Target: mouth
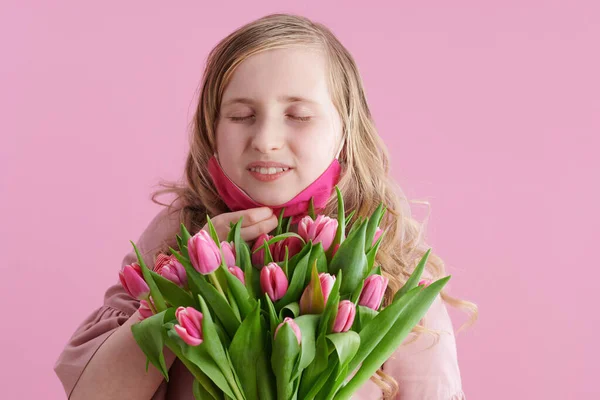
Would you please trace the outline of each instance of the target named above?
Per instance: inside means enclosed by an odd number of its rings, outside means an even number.
[[[293,169],[293,168],[288,165],[280,163],[272,162],[255,162],[248,165],[246,169],[253,177],[261,181],[272,181],[277,179],[281,177],[286,174]]]

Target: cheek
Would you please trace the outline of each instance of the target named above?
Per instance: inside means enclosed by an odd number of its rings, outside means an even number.
[[[306,179],[312,179],[318,177],[327,167],[331,162],[335,156],[334,151],[335,138],[332,132],[321,127],[320,129],[313,129],[296,136],[293,141],[294,153],[302,166],[302,170],[306,172]]]

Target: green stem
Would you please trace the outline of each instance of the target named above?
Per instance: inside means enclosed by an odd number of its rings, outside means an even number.
[[[227,297],[224,292],[219,282],[217,276],[216,278],[215,272],[213,272],[208,275],[211,282],[220,293],[227,299]]]

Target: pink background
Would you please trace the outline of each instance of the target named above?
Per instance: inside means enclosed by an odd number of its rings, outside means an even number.
[[[226,3],[177,2],[167,8],[164,2],[62,2],[3,1],[0,7],[1,166],[2,222],[0,226],[3,259],[0,290],[4,312],[1,332],[3,399],[64,398],[61,385],[51,368],[73,330],[102,300],[104,290],[116,280],[121,259],[159,208],[149,201],[149,193],[160,178],[179,178],[187,149],[187,124],[191,117],[205,57],[218,40],[246,22],[272,12],[297,12],[327,24],[352,52],[361,70],[376,123],[392,154],[394,175],[411,198],[429,200],[433,206],[428,240],[443,257],[453,278],[448,287],[453,295],[476,302],[480,309],[480,321],[456,338],[464,389],[469,399],[592,399],[600,396],[597,380],[599,314],[594,293],[600,276],[597,255],[592,254],[599,238],[599,165],[594,156],[600,144],[600,8],[595,1],[516,1],[492,2],[466,1],[364,6],[354,9],[311,2],[285,7],[277,1]],[[468,316],[450,308],[457,329]],[[416,216],[423,217],[425,208],[415,208]]]

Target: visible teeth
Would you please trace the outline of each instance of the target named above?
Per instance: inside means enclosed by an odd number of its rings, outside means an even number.
[[[263,167],[253,167],[249,170],[253,172],[258,172],[262,174],[274,174],[283,172],[288,170],[290,168],[279,168],[271,167],[267,168]]]

